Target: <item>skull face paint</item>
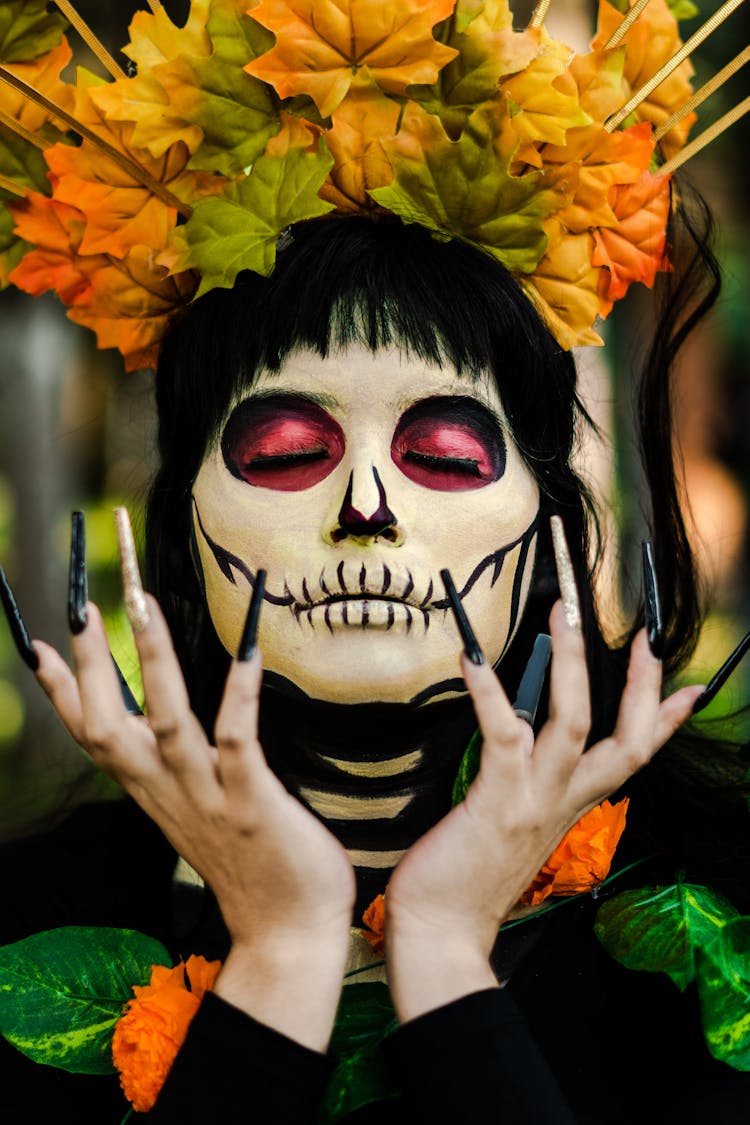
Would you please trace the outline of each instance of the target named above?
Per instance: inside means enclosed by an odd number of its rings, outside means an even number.
[[[193,520],[209,611],[219,637],[230,653],[236,650],[257,568],[268,570],[259,637],[265,668],[314,698],[332,702],[423,702],[464,692],[458,661],[461,644],[438,572],[448,567],[488,660],[497,663],[513,637],[527,595],[533,566],[539,498],[537,486],[509,435],[497,389],[489,376],[475,380],[459,376],[452,366],[437,367],[394,348],[374,352],[354,344],[327,357],[305,351],[292,352],[278,372],[260,374],[248,396],[235,404],[216,443],[209,449],[193,486]]]

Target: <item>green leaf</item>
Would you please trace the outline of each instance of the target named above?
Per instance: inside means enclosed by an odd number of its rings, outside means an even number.
[[[568,201],[567,187],[536,171],[517,176],[510,174],[511,151],[502,152],[503,115],[497,106],[481,107],[470,116],[458,141],[453,141],[446,133],[439,118],[412,102],[407,106],[400,133],[382,144],[395,173],[392,184],[369,192],[378,203],[407,222],[415,222],[448,238],[460,237],[476,243],[499,259],[510,271],[528,273],[534,270],[544,253],[548,241],[542,221]]]
[[[19,238],[14,232],[14,218],[4,205],[5,202],[16,197],[0,191],[0,289],[6,288],[9,284],[8,276],[18,264],[26,252],[31,248],[30,244]]]
[[[712,1055],[738,1070],[750,1071],[750,917],[737,917],[724,926],[709,945],[697,950],[697,983],[705,1038]]]
[[[387,986],[379,981],[344,986],[330,1046],[339,1057],[340,1061],[327,1086],[318,1114],[317,1125],[332,1125],[362,1106],[397,1096],[399,1092],[389,1075],[379,1050],[379,1044],[398,1026]]]
[[[63,32],[68,25],[63,16],[55,9],[48,11],[47,0],[4,0],[0,5],[0,64],[32,61],[60,44]]]
[[[452,791],[452,806],[456,805],[464,799],[469,788],[479,770],[482,742],[481,730],[477,729],[472,736],[461,760]]]
[[[4,126],[0,126],[0,173],[23,187],[27,187],[46,195],[50,195],[50,185],[47,175],[48,167],[40,150],[35,146]]]
[[[595,933],[607,952],[626,967],[636,970],[667,973],[682,991],[696,978],[696,950],[710,945],[722,928],[738,916],[737,910],[723,896],[705,887],[679,882],[665,887],[646,887],[621,893],[601,906],[596,916]]]
[[[308,151],[302,144],[290,143],[284,151],[271,149],[282,137],[272,138],[265,154],[256,161],[250,175],[230,185],[222,196],[205,199],[196,204],[191,218],[179,230],[189,249],[181,268],[197,268],[202,276],[199,295],[215,287],[232,287],[239,271],[247,269],[267,275],[274,266],[277,240],[282,230],[293,222],[320,216],[332,210],[334,206],[319,198],[317,194],[333,163],[321,137],[315,151]],[[307,131],[299,122],[297,128]]]
[[[198,91],[186,90],[186,96],[194,99],[194,106],[188,117],[202,128],[205,136],[190,163],[190,167],[232,176],[251,165],[264,150],[267,140],[279,131],[278,100],[267,85],[244,71],[243,67],[271,48],[275,40],[274,36],[254,20],[240,14],[235,0],[213,0],[206,26],[214,51],[206,60],[194,58],[189,63],[200,87]]]
[[[153,964],[172,965],[168,951],[157,941],[134,930],[73,926],[42,932],[0,949],[0,1033],[13,1045],[34,1061],[77,1073],[101,1074],[114,1072],[111,1055],[112,1032],[126,1001],[132,998],[132,986],[148,984]]]

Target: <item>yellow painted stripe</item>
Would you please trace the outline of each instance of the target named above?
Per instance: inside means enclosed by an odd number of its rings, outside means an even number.
[[[380,797],[364,797],[301,787],[300,795],[323,819],[348,820],[365,820],[395,818],[413,799],[413,793]]]
[[[386,851],[372,851],[356,849],[346,849],[353,867],[367,867],[381,869],[395,867],[405,853],[406,849]]]
[[[365,777],[379,777],[392,776],[409,771],[417,767],[421,762],[423,754],[422,750],[416,750],[398,757],[376,761],[357,761],[343,760],[323,755],[318,755],[321,761],[338,770],[349,775]]]

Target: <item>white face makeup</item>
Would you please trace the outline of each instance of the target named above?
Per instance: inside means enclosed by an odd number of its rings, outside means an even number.
[[[487,659],[496,664],[512,638],[527,595],[533,565],[539,496],[537,486],[509,435],[499,397],[491,379],[472,380],[389,348],[374,353],[356,344],[323,359],[316,352],[296,351],[277,373],[261,373],[250,394],[235,405],[215,446],[209,450],[194,484],[194,527],[211,619],[224,646],[233,654],[239,642],[256,571],[267,569],[265,600],[260,618],[259,641],[265,667],[317,699],[335,702],[424,702],[463,691],[458,658],[462,646],[439,573],[448,567]]]

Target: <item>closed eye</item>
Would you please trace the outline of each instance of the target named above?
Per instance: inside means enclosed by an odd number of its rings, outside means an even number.
[[[404,452],[403,460],[417,463],[426,467],[442,471],[451,471],[462,472],[477,477],[481,476],[478,459],[433,455],[411,449]]]

